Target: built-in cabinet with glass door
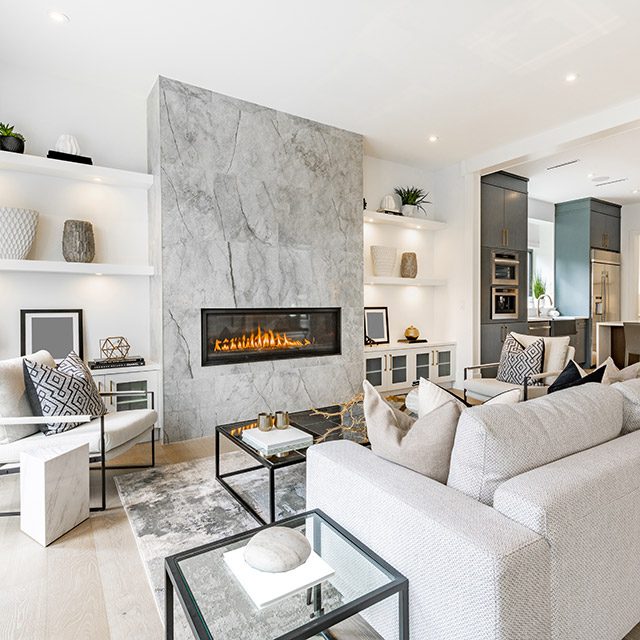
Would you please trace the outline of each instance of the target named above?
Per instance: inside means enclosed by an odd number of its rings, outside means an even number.
[[[148,365],[137,367],[96,370],[92,371],[92,375],[100,392],[114,393],[119,392],[139,392],[140,395],[107,396],[103,398],[108,412],[115,412],[136,409],[152,409],[152,396],[146,392],[153,392],[153,407],[158,413],[158,420],[156,427],[162,430],[162,416],[161,405],[162,399],[160,391],[160,373],[159,366],[153,365]]]
[[[394,346],[380,345],[365,348],[366,379],[375,387],[382,391],[397,391],[409,389],[413,383],[421,377],[446,386],[451,386],[455,378],[455,343],[426,344]]]

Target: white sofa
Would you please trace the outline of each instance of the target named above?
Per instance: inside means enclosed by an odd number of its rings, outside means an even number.
[[[324,511],[409,578],[410,636],[416,640],[621,640],[640,620],[640,431],[625,432],[640,427],[640,379],[625,384],[626,398],[614,387],[590,384],[512,406],[481,406],[464,411],[458,425],[447,486],[375,456],[370,450],[348,441],[329,442],[309,448],[307,462],[307,507]],[[388,640],[397,638],[397,604],[382,602],[364,613],[369,622]]]
[[[101,506],[95,510],[104,510],[106,506],[105,483],[105,470],[113,467],[107,467],[105,462],[120,455],[139,442],[150,441],[151,451],[150,465],[132,465],[123,468],[141,468],[155,465],[155,445],[154,428],[158,415],[154,409],[140,409],[109,413],[85,423],[71,430],[48,436],[38,430],[38,418],[33,416],[26,395],[21,357],[0,361],[0,440],[0,481],[2,476],[19,472],[20,453],[47,447],[55,447],[61,444],[89,444],[90,457],[87,463],[98,463],[96,470],[101,470]],[[49,353],[42,351],[27,357],[54,367],[55,362]],[[100,394],[104,396],[129,395],[139,396],[140,392],[112,392]],[[5,512],[0,515],[18,515],[19,512]],[[22,429],[27,436],[16,439]],[[151,393],[151,406],[153,406],[153,397]]]

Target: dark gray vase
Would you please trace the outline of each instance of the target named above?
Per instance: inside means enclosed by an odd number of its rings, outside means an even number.
[[[67,262],[79,262],[88,263],[92,262],[95,256],[95,243],[92,223],[80,220],[66,220],[64,224],[62,247],[63,256]]]

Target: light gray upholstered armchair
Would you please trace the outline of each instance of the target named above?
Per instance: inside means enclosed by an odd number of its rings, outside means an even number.
[[[501,381],[490,377],[481,377],[482,371],[499,366],[497,362],[471,366],[464,369],[464,380],[463,387],[465,400],[469,397],[484,402],[499,394],[512,389],[521,389],[523,401],[545,395],[549,387],[568,363],[575,355],[575,348],[569,345],[569,336],[562,337],[544,337],[545,345],[543,371],[539,374],[527,376],[520,385]],[[511,335],[521,344],[526,347],[540,337],[522,334],[512,333]],[[544,381],[542,385],[533,386],[540,380]]]
[[[0,361],[0,477],[20,472],[20,453],[65,444],[89,444],[89,469],[101,472],[101,503],[99,507],[91,507],[92,511],[104,510],[106,506],[105,474],[107,469],[147,468],[155,466],[155,425],[158,415],[154,409],[153,392],[128,391],[100,393],[102,397],[119,396],[145,396],[150,398],[150,409],[139,409],[108,413],[102,417],[77,416],[78,428],[47,436],[39,431],[34,432],[34,425],[56,421],[33,415],[26,396],[22,364],[24,357]],[[106,465],[107,461],[122,454],[136,444],[150,439],[150,465]],[[55,362],[49,353],[42,351],[26,357],[54,367]],[[0,512],[0,516],[18,516],[19,511]],[[60,420],[68,421],[76,416],[66,416]],[[26,433],[26,437],[20,437],[21,428]]]

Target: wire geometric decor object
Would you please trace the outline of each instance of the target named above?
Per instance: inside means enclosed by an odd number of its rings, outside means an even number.
[[[125,337],[119,336],[109,337],[100,340],[100,351],[103,358],[110,360],[126,359],[130,349],[130,345]]]

